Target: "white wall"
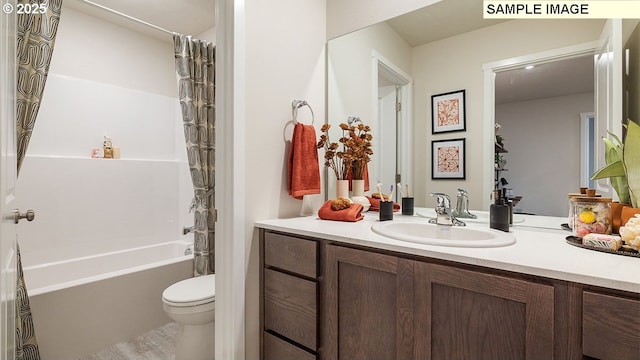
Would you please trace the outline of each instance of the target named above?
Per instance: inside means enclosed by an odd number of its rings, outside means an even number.
[[[333,40],[328,43],[327,83],[328,89],[328,121],[332,126],[330,133],[331,141],[336,142],[343,135],[338,126],[341,123],[346,123],[349,116],[358,116],[363,123],[372,127],[374,159],[369,165],[369,174],[373,182],[377,179],[383,180],[378,160],[382,154],[381,136],[382,132],[378,119],[377,112],[378,103],[376,98],[377,84],[377,64],[373,64],[373,51],[388,60],[397,68],[406,73],[411,72],[411,47],[389,26],[385,23],[380,23]],[[328,177],[330,198],[335,195],[335,176],[331,170]],[[385,174],[390,176],[391,180],[383,183],[394,184],[394,174]],[[393,143],[394,150],[388,154],[395,157],[395,142]]]
[[[501,132],[505,139],[505,147],[510,153],[503,154],[507,162],[508,171],[501,174],[510,183],[505,187],[514,189],[514,194],[524,196],[517,207],[523,212],[553,216],[567,216],[568,210],[566,194],[578,191],[580,186],[580,113],[593,112],[594,106],[594,93],[581,94],[497,105],[495,111],[496,122],[502,125]]]
[[[258,233],[254,228],[254,221],[261,219],[293,217],[300,213],[302,202],[288,196],[286,160],[292,129],[291,101],[295,99],[306,100],[314,109],[317,134],[325,118],[325,0],[300,1],[290,0],[271,2],[260,0],[245,0],[245,7],[245,81],[244,105],[245,119],[244,140],[246,181],[244,195],[246,199],[244,221],[246,232],[245,246],[246,250],[246,309],[245,313],[246,329],[246,359],[259,359],[259,285],[258,281],[259,249]],[[309,122],[309,113],[301,109],[299,115],[300,121]],[[322,195],[315,195],[315,210],[322,204]]]
[[[216,42],[216,31],[215,27],[212,27],[199,34],[195,35],[195,38],[211,42],[215,44]]]
[[[591,41],[598,39],[604,20],[570,20],[566,21],[544,20],[514,20],[414,48],[412,57],[414,85],[414,174],[416,206],[433,206],[432,200],[426,198],[429,192],[438,191],[454,195],[459,187],[463,187],[470,192],[470,209],[481,209],[483,197],[491,195],[483,193],[483,155],[484,143],[494,139],[484,139],[483,130],[483,64],[500,60]],[[440,180],[436,181],[431,180],[431,140],[466,137],[467,168],[465,181]],[[461,132],[431,135],[431,95],[462,89],[466,89],[466,132]]]

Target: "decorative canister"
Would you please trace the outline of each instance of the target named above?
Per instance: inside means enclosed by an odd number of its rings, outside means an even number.
[[[573,234],[577,236],[583,236],[590,233],[611,234],[612,229],[611,222],[611,205],[612,199],[604,197],[596,197],[578,196],[572,198],[573,206]]]
[[[569,228],[573,229],[574,221],[574,202],[571,200],[575,197],[584,196],[586,195],[582,193],[568,193],[568,210],[569,208],[568,215],[568,224]]]

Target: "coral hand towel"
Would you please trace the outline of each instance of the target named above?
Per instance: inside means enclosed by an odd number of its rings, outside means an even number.
[[[349,208],[347,208],[340,210],[333,210],[331,207],[332,200],[327,200],[324,204],[318,211],[318,215],[322,220],[328,220],[354,222],[362,220],[365,217],[362,214],[363,206],[359,204],[351,204]]]
[[[314,126],[297,123],[294,128],[290,149],[288,163],[288,184],[289,194],[297,199],[302,199],[303,195],[320,194],[320,175],[316,142],[316,135]]]
[[[369,211],[380,211],[380,199],[367,196],[368,199],[371,204]],[[393,211],[396,212],[400,210],[400,206],[401,205],[396,202],[394,202],[393,207]]]

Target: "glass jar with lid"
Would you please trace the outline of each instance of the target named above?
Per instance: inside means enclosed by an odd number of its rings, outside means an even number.
[[[573,234],[577,236],[584,236],[590,233],[611,234],[612,227],[611,224],[611,205],[612,199],[607,197],[585,196],[577,196],[571,198],[573,210]]]
[[[585,196],[585,194],[583,193],[568,193],[568,210],[569,208],[568,215],[568,225],[570,229],[573,229],[574,225],[574,204],[573,199],[574,197]]]

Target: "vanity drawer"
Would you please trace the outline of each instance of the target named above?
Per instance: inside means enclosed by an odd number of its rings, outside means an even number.
[[[637,360],[640,355],[640,316],[640,301],[591,292],[583,291],[583,354],[603,360],[612,359],[620,360],[631,359]]]
[[[264,268],[264,330],[270,330],[310,349],[315,350],[317,343],[317,283],[273,270]]]
[[[264,332],[264,360],[315,360],[317,357],[313,354],[275,336],[267,332]]]
[[[316,278],[318,270],[317,262],[318,244],[316,241],[303,239],[269,232],[265,232],[264,239],[264,262],[265,266],[270,266],[295,273],[312,278]]]

